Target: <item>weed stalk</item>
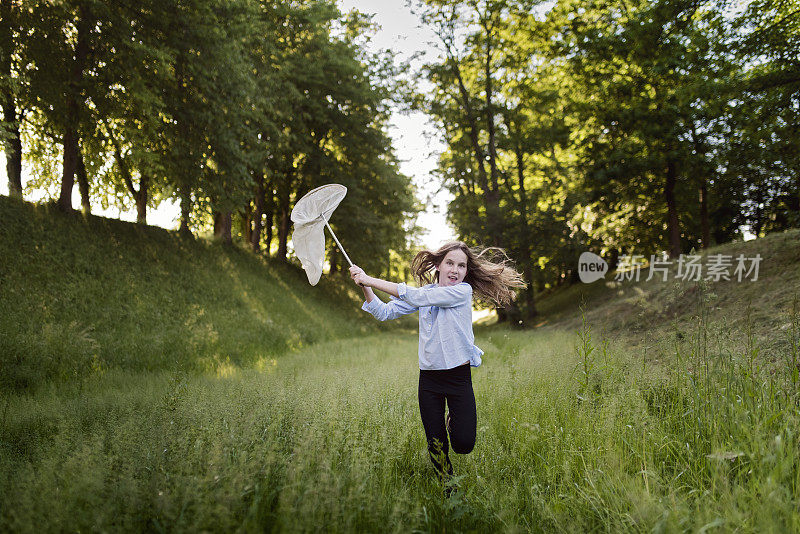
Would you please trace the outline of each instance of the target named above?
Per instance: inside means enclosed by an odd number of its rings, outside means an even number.
[[[789,356],[790,360],[788,365],[789,377],[792,385],[791,392],[795,397],[795,404],[799,398],[796,395],[800,378],[800,314],[798,308],[798,294],[795,293],[792,304],[790,334],[790,347]]]
[[[578,380],[580,393],[579,398],[590,390],[590,386],[591,378],[595,364],[595,358],[594,353],[595,349],[591,339],[591,328],[588,323],[585,314],[584,302],[580,307],[582,324],[578,331],[578,341],[576,347],[576,351],[579,361],[577,365],[580,369]]]

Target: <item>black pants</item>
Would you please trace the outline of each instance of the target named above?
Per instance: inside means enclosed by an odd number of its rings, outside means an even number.
[[[439,474],[447,473],[452,475],[453,471],[449,458],[448,435],[445,420],[445,402],[449,410],[450,417],[449,440],[454,452],[465,455],[473,450],[476,439],[477,416],[475,399],[471,379],[470,365],[466,364],[455,368],[444,370],[421,370],[418,393],[420,412],[426,436],[430,458]]]

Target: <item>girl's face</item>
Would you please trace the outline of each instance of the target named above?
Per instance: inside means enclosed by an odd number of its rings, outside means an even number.
[[[460,249],[456,249],[447,253],[437,268],[439,272],[438,281],[439,286],[446,286],[457,285],[463,281],[467,273],[467,255]]]

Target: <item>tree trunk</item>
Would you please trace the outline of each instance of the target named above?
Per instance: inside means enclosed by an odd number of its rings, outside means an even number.
[[[675,189],[677,181],[677,171],[675,162],[672,158],[668,158],[667,163],[666,182],[664,191],[668,214],[668,226],[670,250],[670,258],[676,258],[681,254],[680,232],[678,216],[675,195]]]
[[[64,147],[62,181],[58,205],[61,210],[67,212],[72,211],[72,195],[77,167],[79,151],[78,142],[78,127],[80,116],[79,101],[81,97],[80,83],[83,77],[84,64],[89,53],[88,40],[89,22],[86,18],[85,7],[80,7],[79,12],[79,19],[77,25],[77,35],[70,79],[66,88],[66,112],[64,126],[64,136],[63,143]]]
[[[497,317],[497,322],[500,323],[504,323],[508,321],[509,319],[508,313],[506,308],[498,308],[494,311],[496,311]]]
[[[701,178],[700,190],[699,192],[700,208],[701,230],[702,248],[706,249],[710,247],[710,229],[708,205],[708,190],[706,178],[704,174]]]
[[[11,98],[11,105],[4,105],[4,120],[11,124],[9,130],[10,136],[5,145],[6,169],[8,180],[9,197],[22,198],[22,183],[21,179],[22,159],[22,148],[19,129],[15,107]]]
[[[76,114],[74,110],[77,106],[73,98],[68,97],[68,102],[67,125],[64,131],[64,139],[63,143],[64,147],[62,177],[60,194],[58,202],[58,206],[62,211],[67,212],[72,211],[72,192],[74,185],[74,180],[77,164],[77,154],[78,150],[77,141],[77,134],[74,120],[70,120],[70,117],[74,119]]]
[[[800,168],[795,168],[796,193],[794,197],[793,202],[791,202],[791,208],[795,213],[795,225],[800,227]]]
[[[85,216],[91,214],[91,208],[89,196],[89,189],[88,178],[82,153],[79,145],[76,172],[76,177],[78,182],[81,199],[82,212]]]
[[[250,200],[248,200],[243,211],[241,213],[241,233],[243,238],[246,243],[251,243],[253,231],[252,228],[252,222],[253,214],[252,206]]]
[[[147,205],[149,198],[149,176],[142,174],[140,180],[139,190],[134,193],[137,211],[137,224],[147,225]]]
[[[221,240],[223,244],[228,245],[232,244],[232,237],[231,233],[232,227],[232,215],[230,211],[223,212],[215,211],[213,212],[214,220],[214,233],[215,237]]]
[[[264,195],[265,205],[264,230],[265,230],[264,245],[267,257],[271,255],[271,246],[274,234],[275,196],[272,184],[265,181],[265,197]]]
[[[222,214],[222,231],[220,236],[224,245],[232,245],[232,211],[227,211]]]
[[[338,248],[334,247],[330,249],[330,253],[328,256],[330,268],[330,273],[335,273],[339,272],[340,268],[339,261],[339,253]]]
[[[264,211],[265,198],[264,181],[263,174],[259,173],[256,176],[255,196],[254,203],[254,209],[252,217],[253,221],[252,233],[251,233],[249,241],[254,252],[259,252],[262,227],[262,219]]]
[[[608,265],[609,272],[614,271],[618,265],[620,252],[618,248],[614,247],[608,251],[606,258]]]
[[[270,209],[265,211],[264,231],[265,229],[264,246],[267,257],[271,255],[271,244],[273,239],[274,231],[274,213],[272,209]]]
[[[20,128],[21,114],[18,113],[14,94],[10,86],[5,86],[2,92],[2,104],[3,120],[7,125],[8,138],[5,144],[6,170],[8,179],[9,196],[22,199],[21,164],[22,150],[20,136]],[[0,5],[0,31],[0,76],[11,78],[12,72],[12,53],[15,47],[14,42],[14,33],[17,29],[12,29],[12,22],[16,13],[11,12],[15,10],[19,13],[19,7],[14,3],[3,0]]]
[[[502,317],[500,313],[501,310],[497,310],[498,314],[498,322],[507,322],[512,327],[518,328],[523,326],[522,313],[520,309],[518,301],[511,301],[506,307],[502,309]]]
[[[277,255],[280,260],[287,261],[288,247],[289,222],[290,218],[289,206],[290,194],[288,187],[287,186],[283,192],[282,190],[279,200],[279,211],[280,215],[278,233],[278,251]]]
[[[755,212],[755,219],[752,226],[753,232],[756,238],[761,237],[761,231],[764,225],[764,215],[763,211],[762,206],[764,202],[764,194],[762,188],[757,188],[755,196],[755,203],[756,207]]]
[[[142,173],[140,176],[140,181],[138,190],[134,187],[132,174],[128,166],[128,163],[122,154],[122,150],[110,127],[107,126],[107,137],[111,142],[114,148],[114,156],[120,169],[120,173],[127,188],[133,197],[135,201],[137,212],[137,224],[146,224],[147,209],[147,205],[149,198],[149,184],[150,180],[149,176]]]
[[[180,193],[180,202],[181,212],[179,233],[186,236],[192,236],[189,226],[191,209],[192,208],[191,189],[188,185],[182,185]]]
[[[533,280],[533,261],[527,261],[524,270],[528,272],[523,273],[526,280],[527,286],[524,290],[526,308],[525,319],[529,321],[533,319],[539,315],[536,308],[535,295],[535,286]]]
[[[708,209],[708,187],[707,172],[711,172],[707,165],[703,164],[699,172],[699,193],[702,249],[707,249],[710,245],[710,229]],[[692,142],[696,153],[705,159],[706,151],[704,139],[699,135],[693,121],[691,125]]]
[[[527,218],[528,199],[524,181],[524,152],[519,140],[515,147],[519,196],[520,223],[522,234],[523,276],[527,286],[524,291],[526,312],[525,313],[525,319],[532,319],[538,315],[535,305],[535,291],[533,281],[533,275],[535,267],[532,257],[532,237],[529,224]]]

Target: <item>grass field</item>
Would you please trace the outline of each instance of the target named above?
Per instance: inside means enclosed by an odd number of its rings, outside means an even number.
[[[429,466],[416,401],[415,336],[394,334],[322,343],[252,369],[220,371],[217,376],[188,376],[178,373],[106,372],[76,387],[52,388],[32,396],[8,396],[3,407],[2,525],[15,531],[144,529],[170,531],[229,530],[431,531],[693,531],[717,527],[722,531],[785,532],[798,529],[798,397],[781,388],[794,379],[750,370],[746,346],[730,341],[730,353],[704,360],[691,342],[676,347],[675,364],[668,372],[639,362],[610,343],[578,343],[572,333],[495,331],[478,340],[488,350],[484,366],[473,372],[478,409],[478,445],[471,455],[454,457],[459,491],[446,500]]]
[[[174,344],[177,357],[145,366],[130,365],[118,347],[131,347],[139,329],[112,319],[126,307],[102,295],[144,291],[127,277],[121,285],[108,280],[106,291],[84,292],[97,275],[70,275],[66,287],[32,255],[25,262],[33,280],[4,264],[4,282],[13,274],[16,290],[0,292],[0,303],[7,311],[23,293],[28,302],[42,302],[46,294],[67,287],[106,304],[106,316],[87,307],[58,306],[52,315],[2,314],[2,331],[16,333],[14,344],[5,340],[3,357],[15,364],[13,377],[28,369],[30,384],[7,378],[0,403],[0,531],[147,531],[518,532],[787,532],[800,530],[800,378],[800,307],[791,296],[797,264],[774,265],[755,295],[789,294],[724,312],[727,300],[742,289],[697,283],[691,288],[658,287],[591,289],[583,315],[575,306],[578,288],[551,295],[561,304],[542,303],[542,309],[574,307],[535,331],[520,331],[494,326],[477,330],[477,344],[485,350],[484,365],[472,371],[478,407],[478,441],[472,455],[453,455],[457,490],[447,500],[427,457],[417,404],[416,334],[405,329],[380,331],[370,316],[356,316],[358,304],[347,288],[323,298],[305,288],[296,273],[202,243],[174,245],[169,235],[158,245],[112,227],[107,236],[127,247],[152,247],[162,269],[190,269],[185,294],[202,301],[216,336],[206,345]],[[242,321],[260,300],[243,301],[240,288],[216,290],[210,300],[194,282],[213,280],[224,271],[229,280],[242,280],[248,294],[268,294],[260,279],[284,288],[275,307],[263,307],[260,318],[302,329],[289,321],[295,306],[341,310],[324,325],[329,334],[292,346],[241,349],[229,312]],[[42,316],[54,324],[76,322],[79,330],[110,330],[71,352],[34,344],[35,323]],[[38,366],[35,358],[59,356],[96,355],[96,363],[65,374]],[[183,303],[170,309],[182,319],[147,322],[146,336],[187,335]],[[61,273],[82,261],[78,253],[59,252],[49,258]],[[626,316],[623,300],[661,292],[673,298],[634,305]],[[759,243],[777,256],[796,252],[778,239]],[[85,246],[75,227],[85,223],[67,221],[61,227],[76,246]],[[100,261],[97,270],[121,274],[133,268]],[[50,239],[29,230],[31,248]],[[272,340],[290,339],[291,332],[275,328]],[[19,247],[6,232],[2,247]],[[357,337],[338,337],[346,329]]]

